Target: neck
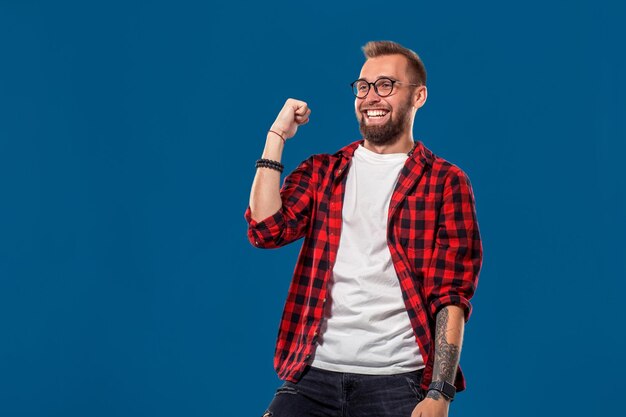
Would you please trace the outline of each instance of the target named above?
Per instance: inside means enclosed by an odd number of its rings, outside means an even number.
[[[403,153],[407,153],[413,148],[414,144],[414,140],[411,134],[407,134],[402,136],[397,140],[390,144],[381,145],[377,145],[373,144],[366,139],[365,140],[363,146],[367,149],[373,152],[381,154]]]

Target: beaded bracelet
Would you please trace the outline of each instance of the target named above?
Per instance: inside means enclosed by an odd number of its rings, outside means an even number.
[[[283,164],[277,161],[272,160],[268,159],[258,159],[256,162],[256,168],[268,168],[273,169],[280,172],[281,173],[283,172],[284,168]]]
[[[256,166],[256,168],[267,168],[275,170],[280,172],[280,173],[284,172],[282,168],[271,164],[263,163],[257,163]]]
[[[283,168],[283,164],[278,161],[267,159],[262,159],[264,158],[257,160],[257,163],[262,163],[275,166],[279,168]]]

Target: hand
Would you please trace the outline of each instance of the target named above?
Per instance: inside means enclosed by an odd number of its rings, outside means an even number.
[[[273,124],[271,130],[277,131],[283,135],[284,139],[288,139],[294,136],[299,126],[308,123],[310,114],[311,112],[306,102],[290,98],[288,98]]]
[[[438,400],[428,397],[427,397],[419,403],[417,405],[412,412],[411,417],[448,417],[449,401],[440,396]]]

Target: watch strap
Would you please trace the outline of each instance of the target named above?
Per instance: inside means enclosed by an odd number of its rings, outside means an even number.
[[[429,390],[434,390],[440,392],[447,399],[451,401],[455,397],[456,390],[455,386],[445,381],[433,381],[429,386]]]

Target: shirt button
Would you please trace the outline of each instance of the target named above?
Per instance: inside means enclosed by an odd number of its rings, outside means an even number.
[[[259,246],[259,241],[257,240],[255,240],[254,243],[255,246]]]

